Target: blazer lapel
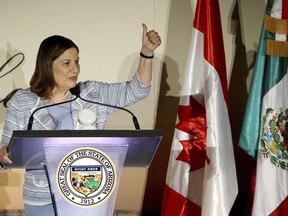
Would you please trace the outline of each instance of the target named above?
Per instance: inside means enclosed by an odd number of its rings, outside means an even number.
[[[33,128],[37,130],[52,130],[56,128],[56,125],[54,121],[47,108],[42,108],[44,109],[39,109],[38,111],[34,113],[34,119],[32,127],[33,130]],[[46,105],[48,105],[44,103],[44,102],[38,99],[36,106],[36,108],[42,107]]]

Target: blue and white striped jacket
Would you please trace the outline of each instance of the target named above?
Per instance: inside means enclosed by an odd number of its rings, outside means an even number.
[[[101,103],[124,107],[131,105],[148,96],[150,89],[150,85],[145,86],[141,84],[137,72],[131,81],[128,81],[120,83],[112,83],[112,84],[94,81],[89,81],[81,82],[80,85],[81,97],[92,101],[96,101]],[[14,130],[26,130],[29,119],[33,111],[39,107],[46,105],[35,93],[31,92],[30,88],[19,91],[9,100],[0,147],[7,145]],[[24,195],[24,203],[35,205],[45,205],[51,203],[51,199],[46,176],[43,170],[31,170],[25,172]],[[92,109],[96,114],[96,127],[100,130],[105,128],[106,119],[107,115],[117,110],[117,109],[86,102],[80,99],[77,99],[71,103],[74,130],[80,129],[80,125],[78,121],[78,112],[84,108]],[[50,130],[57,129],[53,119],[48,110],[44,108],[39,110],[34,114],[34,118],[32,130]]]

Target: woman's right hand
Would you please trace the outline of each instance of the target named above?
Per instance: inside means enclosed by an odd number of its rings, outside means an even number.
[[[1,147],[0,150],[0,163],[7,164],[7,163],[10,164],[13,162],[9,159],[8,155],[9,156],[7,149],[7,146],[3,146],[5,147]]]

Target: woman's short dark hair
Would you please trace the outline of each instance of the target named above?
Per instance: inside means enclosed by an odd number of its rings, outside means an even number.
[[[40,97],[45,98],[49,96],[54,87],[55,82],[53,76],[52,69],[53,61],[57,59],[61,55],[69,48],[76,48],[79,53],[79,50],[76,44],[71,40],[62,36],[54,35],[44,39],[40,45],[37,56],[35,70],[30,81],[31,91],[35,93]]]

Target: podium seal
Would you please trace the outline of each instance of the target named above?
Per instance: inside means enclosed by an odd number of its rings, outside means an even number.
[[[106,154],[101,151],[97,149],[91,148],[79,148],[67,154],[60,163],[57,170],[56,181],[59,190],[63,197],[70,202],[78,206],[85,207],[91,207],[99,204],[108,198],[112,193],[115,187],[116,183],[116,175],[114,165],[112,161]]]

